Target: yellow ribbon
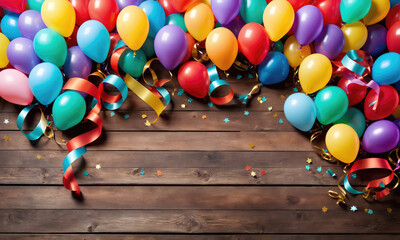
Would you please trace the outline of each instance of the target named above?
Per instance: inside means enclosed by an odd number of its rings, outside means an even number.
[[[192,56],[194,60],[202,63],[203,62],[209,61],[209,57],[206,52],[205,49],[200,49],[200,44],[199,42],[195,44],[194,45],[192,49]]]

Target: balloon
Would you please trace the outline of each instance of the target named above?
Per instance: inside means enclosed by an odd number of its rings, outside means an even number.
[[[91,0],[69,0],[75,11],[76,17],[76,23],[78,26],[82,25],[85,21],[90,20],[89,11],[88,12],[89,1]]]
[[[146,15],[141,8],[132,5],[123,9],[119,14],[117,20],[117,29],[120,35],[122,40],[127,44],[127,46],[133,50],[138,50],[142,46],[146,39],[149,32],[149,22]]]
[[[389,51],[392,52],[400,53],[400,21],[399,21],[392,25],[387,33],[387,46]]]
[[[154,39],[148,36],[142,47],[141,48],[145,54],[148,59],[153,58],[151,57],[155,56],[154,43]]]
[[[181,63],[183,63],[187,61],[191,58],[192,54],[192,50],[195,44],[195,40],[194,39],[189,33],[185,33],[188,40],[188,48],[185,56]]]
[[[177,67],[181,63],[185,56],[187,51],[188,45],[188,41],[186,35],[181,28],[175,25],[167,25],[162,28],[158,33],[154,41],[154,46],[155,52],[157,56],[162,64],[166,69],[171,70]]]
[[[27,4],[29,8],[29,9],[34,10],[40,12],[41,10],[42,5],[44,1],[45,0],[27,0]]]
[[[336,125],[337,124],[345,124],[353,128],[356,132],[359,138],[361,137],[365,130],[366,126],[366,120],[364,115],[361,111],[356,108],[348,108],[347,112],[345,113],[343,117],[333,123]]]
[[[33,44],[32,40],[25,38],[21,37],[15,39],[11,41],[7,48],[7,56],[9,60],[11,65],[15,68],[27,74],[29,74],[33,67],[40,63],[40,59],[35,53]]]
[[[60,70],[57,66],[53,64],[48,62],[44,62],[39,64],[33,68],[29,75],[29,85],[34,96],[41,104],[46,105],[51,104],[57,97],[60,93],[63,85],[63,78],[62,74]]]
[[[114,0],[90,0],[88,6],[88,12],[91,20],[96,20],[102,23],[107,29],[109,31],[113,30],[115,27],[119,10],[117,2]]]
[[[85,78],[91,73],[92,63],[91,59],[85,55],[81,49],[77,46],[72,46],[74,47],[69,48],[67,52],[67,57],[63,67],[64,72],[68,79],[76,77],[79,78]]]
[[[189,94],[195,97],[200,98],[204,98],[207,94],[209,89],[210,81],[207,71],[205,66],[199,62],[195,61],[189,61],[183,65],[179,70],[178,76],[178,80],[181,87]]]
[[[101,63],[105,61],[107,57],[110,47],[111,42],[109,33],[103,24],[95,20],[89,20],[82,24],[79,29],[77,35],[77,39],[78,45],[83,52],[90,58],[96,62]]]
[[[288,1],[292,6],[295,12],[299,10],[302,7],[306,5],[308,5],[312,4],[313,0],[288,0]]]
[[[199,3],[187,11],[184,16],[185,24],[190,34],[198,41],[202,41],[206,39],[209,33],[213,30],[214,26],[214,17],[211,9],[208,5],[203,3]]]
[[[284,105],[284,113],[286,118],[293,126],[302,131],[306,132],[310,130],[313,126],[315,122],[316,118],[316,110],[315,105],[312,99],[308,96],[303,93],[294,93],[287,98]]]
[[[146,1],[139,5],[139,6],[144,12],[147,16],[149,23],[150,27],[149,28],[149,36],[153,38],[155,37],[157,33],[165,24],[166,19],[165,12],[163,8],[158,2],[154,1]]]
[[[23,105],[23,106],[30,105],[33,99],[33,95],[29,87],[28,78],[26,75],[19,71],[14,69],[6,69],[0,72],[0,97],[4,98],[5,100],[14,104]]]
[[[311,54],[311,50],[309,45],[305,46],[302,47],[297,41],[294,35],[292,35],[286,40],[283,48],[283,52],[286,57],[288,61],[290,66],[294,68],[298,67],[304,59],[305,58]]]
[[[308,45],[316,39],[321,32],[323,27],[323,17],[321,13],[318,8],[312,5],[306,5],[298,10],[295,15],[295,19],[293,23],[292,29],[297,40],[299,44],[303,46]]]
[[[361,102],[365,97],[367,93],[367,87],[365,86],[360,85],[356,84],[350,84],[351,82],[350,80],[344,77],[340,79],[337,85],[339,87],[345,91],[349,101],[349,106],[353,106]],[[347,89],[346,91],[346,87],[347,85]]]
[[[358,21],[357,22],[349,23],[342,26],[341,28],[344,34],[345,40],[344,48],[343,48],[342,52],[347,52],[351,50],[359,50],[365,43],[367,41],[368,33],[366,26],[362,23]]]
[[[219,68],[224,71],[228,70],[234,62],[237,56],[238,50],[238,44],[236,39],[233,33],[225,28],[221,27],[215,29],[211,31],[206,40],[206,50],[211,61]]]
[[[390,7],[392,8],[399,3],[400,3],[400,0],[390,0]]]
[[[263,26],[257,23],[247,23],[242,29],[239,34],[238,41],[239,49],[243,54],[253,65],[257,65],[261,63],[264,59],[269,51],[270,43],[268,36]]]
[[[359,149],[360,144],[359,139],[357,134],[353,128],[345,124],[336,124],[329,129],[326,135],[325,141],[328,150],[335,158],[344,163],[348,164],[354,161],[358,155]]]
[[[72,33],[74,29],[76,18],[75,11],[72,5],[66,0],[46,0],[43,4],[41,9],[41,13],[43,20],[47,27],[51,28],[60,34],[65,37],[69,37]]]
[[[244,26],[246,24],[240,16],[237,16],[234,20],[224,26],[224,27],[228,29],[234,34],[237,39],[238,36],[240,31]],[[222,25],[221,24],[217,22],[215,26],[216,27],[222,27]]]
[[[263,16],[263,22],[266,30],[270,39],[275,42],[281,39],[291,28],[293,24],[295,16],[293,8],[288,1],[284,0],[275,0],[268,4],[264,11]]]
[[[121,10],[130,5],[134,5],[139,6],[142,2],[142,0],[116,0],[116,1],[118,5],[119,10]]]
[[[2,32],[9,40],[13,40],[14,39],[22,36],[18,28],[18,22],[19,14],[13,13],[8,13],[2,18],[0,27]]]
[[[258,72],[259,80],[265,85],[270,85],[279,83],[284,81],[287,77],[289,73],[289,63],[286,57],[280,52],[274,51],[272,51],[268,53],[266,57],[261,63],[258,67]]]
[[[387,152],[391,150],[396,147],[400,139],[400,135],[399,128],[393,122],[386,120],[381,120],[371,124],[366,130],[364,136],[362,140],[362,144],[365,151],[369,153],[382,153]]]
[[[366,16],[370,10],[371,8],[371,0],[341,0],[340,5],[341,19],[342,17],[343,22],[348,23],[352,23],[360,20]]]
[[[121,56],[118,62],[118,66],[126,73],[135,78],[139,78],[142,75],[143,69],[147,61],[146,56],[142,50],[138,49],[135,53],[130,49],[126,49],[121,55]]]
[[[284,46],[282,42],[283,41],[279,41],[272,43],[272,45],[271,46],[273,51],[277,51],[282,52],[284,51]],[[299,47],[300,49],[300,44]]]
[[[388,29],[394,24],[398,21],[400,21],[400,4],[398,4],[391,8],[389,12],[386,17],[385,22],[386,26]]]
[[[72,91],[68,91],[61,94],[54,102],[52,110],[54,122],[55,126],[60,130],[66,130],[78,124],[83,118],[86,110],[86,106],[84,98],[78,92]]]
[[[33,40],[33,39],[38,31],[42,29],[46,28],[46,26],[43,21],[40,13],[34,10],[27,10],[22,13],[19,17],[18,22],[18,29],[22,36]]]
[[[390,4],[389,0],[371,0],[371,7],[368,13],[363,19],[364,24],[367,25],[371,25],[379,22],[385,18],[388,13],[390,9]]]
[[[242,0],[211,0],[211,7],[214,15],[218,21],[219,22],[223,25],[225,25],[231,22],[239,13],[242,6]]]
[[[4,68],[8,65],[9,61],[7,55],[7,48],[10,42],[6,36],[4,34],[0,33],[0,69],[3,68]]]
[[[322,13],[324,21],[324,24],[336,24],[341,19],[340,16],[340,0],[317,0],[314,4],[320,11]]]
[[[341,88],[334,86],[328,86],[318,92],[315,99],[315,103],[317,111],[317,119],[321,124],[326,125],[334,122],[340,120],[347,111],[349,102],[345,92]]]
[[[341,53],[345,43],[345,40],[344,35],[341,29],[337,26],[332,24],[328,24],[323,27],[323,29],[318,37],[316,38],[314,43],[315,51],[324,55],[330,59],[331,60],[335,59]]]
[[[246,23],[255,22],[261,24],[263,23],[263,14],[267,4],[265,0],[243,0],[242,7],[240,11],[240,14],[243,19]]]
[[[0,7],[4,8],[6,10],[11,11],[16,13],[20,13],[24,11],[26,7],[26,0],[3,0],[1,1],[0,2]]]
[[[301,64],[299,70],[299,78],[301,86],[303,90],[306,94],[310,94],[315,92],[323,88],[330,81],[332,74],[332,67],[331,63],[327,57],[321,54],[311,54],[304,59]]]
[[[53,63],[59,67],[63,66],[65,62],[67,55],[67,45],[65,40],[62,36],[52,29],[46,28],[39,31],[36,35],[33,42],[34,49],[38,57],[44,61]],[[51,49],[51,51],[48,50]]]
[[[379,24],[373,24],[375,25],[371,25],[367,26],[368,35],[367,40],[362,49],[367,52],[373,56],[376,56],[382,53],[386,48],[386,41],[387,31],[385,27]]]
[[[399,69],[398,65],[400,62],[400,54],[391,52],[383,54],[379,56],[375,62],[372,67],[372,77],[377,84],[381,85],[389,85],[397,82],[400,81],[400,67]]]
[[[187,29],[185,25],[184,18],[181,14],[177,13],[173,13],[175,14],[170,14],[166,19],[166,25],[171,25],[171,24],[179,26],[184,32],[187,32]]]
[[[365,99],[364,106],[364,114],[368,120],[377,120],[385,118],[393,114],[399,104],[399,95],[395,88],[389,85],[380,86],[380,91],[379,98],[376,110],[373,110],[373,106],[376,101],[377,96],[375,91],[370,91],[367,95]]]
[[[195,5],[193,4],[197,2],[197,0],[170,0],[170,4],[171,4],[173,8],[180,12],[184,12],[185,11],[191,7]]]
[[[178,12],[170,2],[172,0],[158,0],[158,1],[162,6],[163,7],[167,17],[169,15],[175,13],[177,13]]]

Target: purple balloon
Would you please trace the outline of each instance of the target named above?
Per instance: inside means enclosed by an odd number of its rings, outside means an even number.
[[[308,45],[318,37],[323,28],[323,17],[319,9],[312,5],[306,5],[298,10],[295,14],[295,19],[293,24],[292,29],[297,40],[300,45],[304,46]]]
[[[214,15],[220,24],[225,25],[231,22],[239,13],[242,6],[242,0],[211,0],[211,7],[214,14]]]
[[[400,131],[396,124],[390,121],[386,120],[380,120],[371,124],[366,130],[363,137],[362,144],[365,151],[371,153],[383,153],[392,150],[398,143],[400,139]]]
[[[246,23],[244,21],[241,16],[236,16],[233,21],[224,26],[227,28],[236,36],[236,38],[238,37],[239,33],[242,28]]]
[[[167,25],[160,29],[155,38],[154,42],[154,46],[155,52],[157,56],[162,64],[166,69],[171,70],[178,66],[181,63],[185,56],[188,48],[188,40],[185,33],[181,28],[176,25]]]
[[[32,10],[27,10],[22,13],[19,17],[18,22],[18,28],[22,36],[30,39],[33,40],[37,32],[41,30],[42,29],[46,28],[46,26],[43,21],[41,15],[38,11]]]
[[[21,71],[27,74],[29,74],[32,69],[41,62],[41,61],[34,51],[33,42],[32,40],[24,37],[20,37],[11,41],[7,48],[7,56],[12,66]]]
[[[120,11],[124,8],[130,5],[134,5],[139,6],[142,2],[142,0],[118,0],[116,1],[119,8],[119,12]]]
[[[341,29],[337,26],[332,24],[329,24],[324,26],[319,36],[316,38],[314,43],[315,51],[324,55],[330,59],[331,60],[335,59],[342,51],[343,47],[344,47],[345,41],[344,35]]]
[[[77,77],[80,78],[86,78],[91,72],[92,64],[92,60],[84,54],[82,50],[77,46],[72,46],[74,47],[69,48],[67,52],[67,57],[63,67],[64,72],[68,79],[69,78]]]
[[[375,25],[371,25],[367,26],[368,34],[367,40],[363,47],[361,48],[373,56],[376,56],[383,52],[386,49],[387,45],[386,46],[387,29],[383,26],[379,24],[373,24]]]

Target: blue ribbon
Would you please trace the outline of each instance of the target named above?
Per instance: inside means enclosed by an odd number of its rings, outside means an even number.
[[[350,70],[351,71],[361,76],[363,76],[362,75],[366,69],[366,68],[357,62],[363,62],[363,59],[359,57],[356,51],[357,50],[350,50],[343,58],[341,62],[343,66],[344,66]]]
[[[29,112],[36,106],[38,106],[38,104],[34,104],[24,108],[19,114],[17,120],[17,126],[22,133],[23,133],[25,137],[31,141],[37,140],[38,139],[45,133],[46,129],[48,126],[48,122],[45,118],[41,109],[39,108],[41,112],[41,119],[37,125],[31,133],[27,134],[22,130],[23,126],[23,123]]]
[[[106,83],[109,84],[113,85],[116,89],[117,88],[121,95],[121,99],[117,102],[113,103],[109,103],[104,101],[103,102],[104,107],[109,110],[114,110],[119,108],[126,99],[128,95],[128,89],[126,84],[121,78],[116,75],[112,74],[113,75],[109,75],[103,80],[102,84]]]
[[[363,194],[363,192],[361,192],[353,188],[350,183],[348,179],[348,178],[347,174],[344,179],[344,186],[346,190],[352,194],[356,195]]]

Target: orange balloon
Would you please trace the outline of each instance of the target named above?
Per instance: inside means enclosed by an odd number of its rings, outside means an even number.
[[[211,31],[206,40],[206,50],[209,57],[214,64],[219,68],[224,71],[229,69],[232,65],[237,57],[238,51],[238,43],[236,38],[234,34],[228,29],[223,27],[219,27]]]
[[[200,3],[188,9],[184,16],[184,21],[187,28],[190,34],[198,41],[202,41],[207,38],[208,34],[211,32],[214,27],[214,16],[211,9],[206,3]]]

